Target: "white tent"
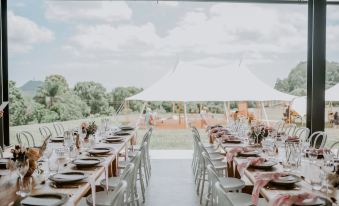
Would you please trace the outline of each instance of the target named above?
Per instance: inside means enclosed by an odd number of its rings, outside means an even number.
[[[196,63],[180,62],[175,70],[167,74],[157,82],[148,88],[138,94],[128,98],[126,100],[160,101],[180,101],[184,102],[205,101],[268,101],[275,100],[290,101],[295,97],[290,95],[277,91],[261,81],[256,77],[246,68],[233,65],[218,67],[212,67]]]
[[[304,95],[303,97],[299,97],[293,100],[292,104],[292,108],[296,111],[302,116],[306,115],[306,106],[307,108],[306,98]],[[325,91],[325,101],[331,102],[334,101],[339,101],[339,84],[336,84],[336,85],[330,88]]]
[[[336,84],[336,85],[332,87],[327,90],[326,89],[325,97],[326,101],[339,101],[339,84]]]

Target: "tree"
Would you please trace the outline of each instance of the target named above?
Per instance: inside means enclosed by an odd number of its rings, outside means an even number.
[[[129,97],[141,92],[143,90],[142,88],[130,87],[118,87],[109,93],[109,102],[110,106],[113,106],[116,111],[128,96]],[[141,107],[142,103],[139,101],[130,101],[129,104],[129,108],[133,111],[139,111]]]
[[[275,86],[275,89],[287,93],[298,96],[302,96],[306,95],[307,79],[307,62],[300,62],[296,67],[291,70],[287,78],[283,79],[277,79]],[[335,62],[326,62],[326,89],[327,89],[339,83],[339,64]]]
[[[46,106],[48,108],[52,107],[58,99],[58,97],[62,94],[63,94],[69,90],[68,84],[66,80],[63,76],[59,75],[51,75],[47,77],[46,78],[43,84],[38,90],[36,96],[34,97],[35,101]]]
[[[27,110],[27,106],[20,90],[16,87],[16,83],[13,81],[9,81],[9,103],[10,101],[9,107],[9,111],[10,125],[13,126],[19,125],[23,125],[28,123]]]
[[[108,101],[106,95],[106,90],[100,83],[96,83],[96,82],[91,81],[89,82],[80,82],[75,85],[74,90],[75,94],[81,98],[81,100],[85,102],[90,108],[90,113],[95,114],[99,113],[100,114],[107,114],[108,111],[110,111]]]
[[[69,91],[65,93],[61,95],[60,95],[59,99],[50,109],[58,114],[58,120],[65,121],[67,120],[80,119],[89,115],[90,111],[90,109],[85,102],[83,102],[79,96],[75,95],[73,91]]]

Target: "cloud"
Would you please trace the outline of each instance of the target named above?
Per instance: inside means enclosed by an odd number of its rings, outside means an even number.
[[[84,22],[104,22],[109,23],[121,21],[130,19],[132,15],[132,10],[128,6],[126,2],[120,1],[108,2],[110,1],[98,1],[94,2],[85,1],[80,3],[76,1],[46,1],[46,7],[45,16],[51,20],[61,21]]]
[[[8,11],[8,28],[9,48],[9,52],[14,53],[22,53],[27,52],[31,50],[35,44],[49,42],[53,40],[54,36],[53,32],[46,28],[38,25],[34,22],[28,18],[16,15],[12,11]]]
[[[171,7],[178,7],[179,6],[179,2],[177,1],[159,1],[158,4]]]

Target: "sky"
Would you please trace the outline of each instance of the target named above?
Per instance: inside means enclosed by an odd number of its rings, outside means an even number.
[[[249,68],[258,78],[273,86],[277,78],[285,78],[291,69],[301,61],[306,61],[307,35],[307,5],[287,5],[192,2],[163,2],[149,1],[145,2],[107,1],[59,1],[37,0],[11,0],[8,5],[9,59],[9,78],[17,82],[19,87],[29,80],[44,80],[46,76],[53,74],[60,74],[64,76],[72,87],[78,81],[94,81],[99,82],[109,90],[119,86],[134,86],[146,88],[151,85],[182,61],[207,61],[211,67],[237,63],[242,66]],[[328,7],[327,25],[327,60],[339,62],[339,7]]]

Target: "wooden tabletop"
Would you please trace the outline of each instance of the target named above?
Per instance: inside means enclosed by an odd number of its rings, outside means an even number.
[[[131,135],[126,136],[125,141],[117,144],[111,144],[100,142],[98,141],[95,146],[100,146],[109,147],[113,149],[110,155],[101,157],[104,161],[97,166],[89,169],[83,170],[85,169],[80,170],[70,163],[68,159],[60,160],[61,161],[65,161],[66,164],[62,170],[63,172],[70,171],[79,171],[83,172],[88,175],[88,178],[82,182],[77,183],[70,188],[62,187],[64,188],[55,188],[50,185],[51,181],[46,178],[45,184],[34,184],[34,187],[31,193],[34,194],[50,192],[64,193],[69,195],[69,199],[65,205],[68,206],[73,206],[78,204],[81,198],[89,192],[91,187],[88,181],[89,178],[93,178],[98,181],[104,176],[105,169],[104,168],[104,164],[110,165],[110,170],[116,170],[118,162],[117,158],[120,152],[127,148],[131,140],[136,134],[136,132],[132,132]],[[1,205],[10,205],[19,198],[15,193],[18,189],[17,175],[7,175],[8,170],[0,170],[0,174],[7,174],[0,177],[0,182],[1,188],[0,195]],[[58,143],[49,143],[49,146],[52,146],[54,148],[62,147],[62,144]],[[89,155],[85,152],[81,152],[83,153],[78,156],[85,156]],[[47,168],[47,162],[43,162],[43,168]],[[7,151],[4,153],[5,157],[11,154]],[[110,171],[111,176],[117,171]]]

